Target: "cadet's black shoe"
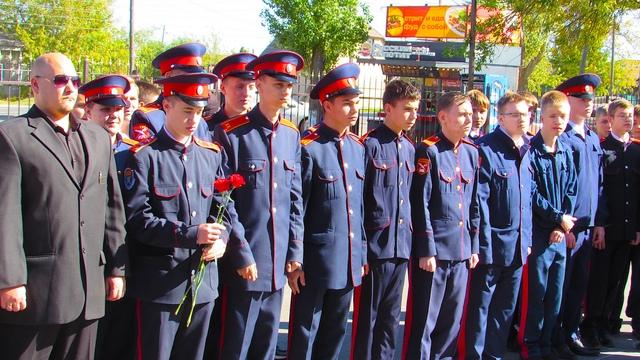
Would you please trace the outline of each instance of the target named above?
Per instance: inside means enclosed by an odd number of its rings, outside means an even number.
[[[601,352],[597,349],[586,347],[580,339],[576,338],[571,340],[567,343],[567,347],[575,354],[581,356],[596,356]]]
[[[577,359],[576,355],[565,345],[560,345],[554,347],[550,356],[545,357],[545,358],[554,359],[573,360]]]
[[[632,331],[632,335],[633,335],[635,339],[640,340],[640,328],[634,328]]]
[[[583,345],[587,348],[595,349],[599,350],[602,346],[599,339],[598,334],[595,328],[591,327],[583,327],[580,329],[580,333]]]
[[[618,335],[620,332],[621,327],[623,322],[623,320],[618,318],[619,319],[610,319],[609,322],[609,330],[611,335]]]
[[[277,345],[276,350],[275,359],[287,359],[287,349],[283,349],[278,346]]]
[[[613,341],[605,329],[599,329],[598,332],[598,338],[600,342],[601,345],[605,347],[613,347],[614,345]]]

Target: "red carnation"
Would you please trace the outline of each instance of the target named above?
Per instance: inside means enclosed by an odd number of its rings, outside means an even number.
[[[222,178],[215,180],[214,185],[214,186],[216,190],[217,191],[221,193],[226,192],[232,190],[232,181],[230,181],[230,179]]]
[[[241,187],[245,185],[245,180],[242,175],[238,174],[232,174],[229,178],[228,180],[230,181],[232,189],[240,188]]]

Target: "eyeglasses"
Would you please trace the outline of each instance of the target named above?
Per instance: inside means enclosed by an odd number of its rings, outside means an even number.
[[[78,76],[72,76],[66,75],[62,74],[64,75],[56,75],[51,79],[45,78],[50,81],[58,88],[59,88],[63,87],[67,85],[70,80],[75,88],[80,88],[80,77]],[[36,75],[35,77],[38,78],[44,78],[46,77]]]
[[[501,115],[512,117],[528,118],[530,117],[530,113],[529,112],[525,113],[515,112],[512,112],[508,113],[502,113]]]

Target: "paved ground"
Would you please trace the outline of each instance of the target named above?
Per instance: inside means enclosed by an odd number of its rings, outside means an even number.
[[[640,351],[635,348],[638,341],[633,339],[631,334],[630,319],[626,318],[620,335],[613,337],[615,344],[615,348],[606,349],[599,357],[581,357],[580,360],[587,360],[606,359],[610,360],[619,359],[640,359]],[[278,341],[279,347],[286,348],[289,311],[290,290],[286,286],[280,326],[280,333]],[[349,344],[351,333],[351,319],[350,317],[347,337],[343,345],[339,360],[345,360],[349,359]],[[403,293],[402,316],[403,321],[406,307],[407,285],[405,280],[405,288]],[[397,343],[402,344],[402,334],[404,330],[404,321],[400,322],[399,335]],[[516,360],[520,358],[517,353],[509,353],[504,360]],[[400,359],[400,348],[396,353],[396,359]],[[629,280],[625,293],[629,292]]]

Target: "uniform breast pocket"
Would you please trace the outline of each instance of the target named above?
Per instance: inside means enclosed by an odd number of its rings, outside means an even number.
[[[179,195],[181,191],[180,187],[176,185],[158,185],[153,188],[154,197],[163,213],[174,213],[178,212],[179,206]]]
[[[395,176],[397,169],[397,164],[395,160],[383,159],[373,159],[372,162],[373,165],[376,170],[374,176],[373,182],[374,186],[389,187],[395,185]]]
[[[439,182],[439,187],[442,193],[452,193],[456,191],[454,184],[454,176],[453,172],[449,173],[444,170],[439,170],[438,174]]]
[[[472,188],[474,179],[474,172],[471,170],[465,170],[460,172],[460,178],[463,185],[464,183],[465,190],[470,189]]]
[[[212,197],[214,190],[213,183],[211,182],[207,182],[209,183],[205,183],[200,186],[201,202],[201,212],[207,213],[211,213],[211,207]]]
[[[292,183],[292,180],[295,174],[296,166],[296,162],[293,160],[285,160],[283,161],[285,173],[285,182],[288,188],[290,188]]]
[[[241,174],[244,178],[247,187],[254,189],[260,189],[264,187],[265,179],[265,168],[266,160],[258,159],[250,159],[246,160],[239,164],[239,170]]]
[[[341,182],[342,174],[339,170],[325,170],[318,171],[316,178],[317,185],[322,193],[322,198],[328,200],[334,199],[338,198],[339,192],[339,186],[341,186]]]

